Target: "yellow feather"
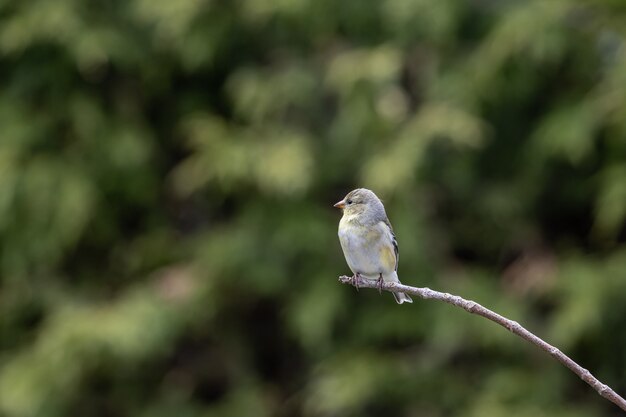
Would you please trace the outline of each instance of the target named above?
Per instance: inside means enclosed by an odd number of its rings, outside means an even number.
[[[391,271],[395,270],[396,260],[395,253],[393,247],[387,246],[382,246],[380,250],[380,257],[382,265],[387,269]]]

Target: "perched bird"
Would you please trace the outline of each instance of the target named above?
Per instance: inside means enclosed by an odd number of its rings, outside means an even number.
[[[342,249],[348,265],[354,275],[355,280],[361,277],[378,280],[380,292],[383,281],[400,283],[397,273],[398,263],[398,245],[391,225],[388,219],[382,202],[372,191],[361,187],[352,191],[333,206],[343,210],[343,215],[339,223],[338,234]],[[393,293],[397,303],[401,304],[405,302],[412,303],[412,299],[406,294],[402,292]]]

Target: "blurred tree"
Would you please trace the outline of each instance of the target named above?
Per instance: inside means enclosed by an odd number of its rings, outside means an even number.
[[[422,303],[399,309],[389,297],[352,292],[334,281],[347,270],[335,235],[339,216],[330,205],[355,186],[369,186],[384,198],[400,244],[402,282],[458,293],[517,320],[555,344],[622,394],[626,393],[626,179],[626,5],[618,0],[491,1],[359,0],[211,0],[82,2],[77,0],[0,1],[0,414],[10,417],[103,416],[379,415],[586,416],[617,415],[618,410],[558,365],[495,326],[447,307]]]

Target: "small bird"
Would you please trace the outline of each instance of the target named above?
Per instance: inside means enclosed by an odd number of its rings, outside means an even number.
[[[343,215],[339,223],[338,234],[342,249],[348,265],[354,275],[355,280],[361,277],[378,280],[380,292],[383,281],[400,283],[397,273],[398,263],[398,245],[391,225],[388,219],[382,202],[370,189],[360,188],[348,193],[342,200],[333,205],[343,210]],[[393,293],[397,303],[401,304],[405,302],[412,303],[412,299],[406,294],[402,292]]]

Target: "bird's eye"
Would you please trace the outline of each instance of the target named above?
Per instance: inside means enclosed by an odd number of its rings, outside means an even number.
[[[348,206],[349,205],[353,203],[351,199],[350,199],[348,200],[347,201]]]

